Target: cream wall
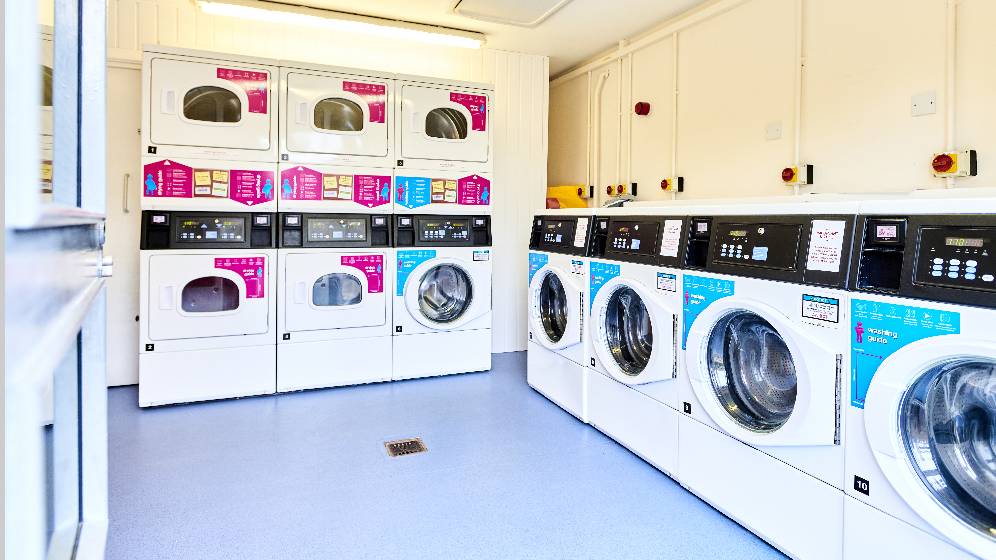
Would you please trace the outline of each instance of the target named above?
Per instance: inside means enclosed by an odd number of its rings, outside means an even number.
[[[780,169],[797,161],[815,165],[815,184],[806,191],[863,193],[944,187],[946,182],[930,175],[931,154],[946,148],[949,136],[954,146],[979,151],[979,176],[954,180],[957,187],[996,187],[996,66],[990,61],[996,49],[996,1],[976,0],[717,0],[666,23],[554,79],[551,84],[550,159],[548,166],[551,185],[594,181],[578,163],[590,157],[575,132],[586,128],[591,115],[576,108],[579,85],[618,59],[623,70],[622,110],[618,116],[624,135],[622,170],[616,177],[599,177],[600,182],[639,183],[639,199],[669,199],[673,195],[659,191],[659,181],[668,175],[673,153],[676,172],[686,180],[682,199],[791,193],[780,181]],[[914,117],[911,113],[911,96],[927,92],[936,93],[937,113]],[[636,101],[652,101],[652,113],[645,118],[632,114]],[[673,63],[677,62],[677,83],[672,79]],[[780,127],[782,132],[768,137],[768,130]],[[948,18],[954,15],[956,24],[949,27]]]
[[[486,49],[474,50],[385,41],[356,35],[333,34],[327,31],[203,15],[190,0],[109,0],[107,24],[110,65],[108,80],[108,149],[109,253],[115,255],[115,272],[108,298],[109,344],[109,382],[113,385],[137,383],[138,246],[140,189],[136,181],[126,190],[125,174],[135,174],[140,165],[139,141],[140,55],[143,44],[158,44],[215,51],[490,83],[496,88],[493,103],[495,182],[493,217],[494,275],[494,351],[503,352],[525,349],[526,249],[532,211],[542,206],[546,172],[549,69],[547,57]],[[127,198],[130,212],[124,213]]]

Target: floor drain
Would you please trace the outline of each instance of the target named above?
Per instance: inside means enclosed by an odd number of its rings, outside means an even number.
[[[410,438],[406,439],[390,441],[384,443],[388,453],[392,457],[402,456],[419,453],[426,452],[427,448],[420,438]]]

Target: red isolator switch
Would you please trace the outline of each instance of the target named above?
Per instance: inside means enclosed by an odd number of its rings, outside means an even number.
[[[791,186],[802,185],[808,185],[813,183],[813,165],[800,164],[798,165],[784,168],[781,172],[781,178],[784,184]]]
[[[634,111],[637,115],[644,116],[649,114],[650,110],[650,104],[647,102],[637,102],[634,107]]]
[[[625,193],[625,186],[620,184],[621,185],[617,185],[616,189],[616,193],[620,195]]]
[[[934,154],[931,164],[932,172],[935,177],[956,177],[977,176],[977,156],[975,150],[964,150],[956,152],[946,152]]]
[[[606,194],[611,196],[613,193],[613,187],[610,185],[606,187]]]
[[[660,186],[663,191],[668,192],[683,192],[683,177],[669,177],[662,180]]]

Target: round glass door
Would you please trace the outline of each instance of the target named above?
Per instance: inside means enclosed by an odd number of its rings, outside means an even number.
[[[708,340],[707,353],[708,371],[712,387],[724,410],[740,425],[752,431],[765,433],[775,431],[787,422],[794,409],[797,393],[797,374],[792,356],[783,338],[769,322],[753,312],[741,310],[726,315],[714,327]]]
[[[613,292],[606,304],[604,319],[605,337],[607,346],[616,363],[625,375],[635,376],[641,373],[649,363],[653,349],[653,332],[651,318],[643,299],[630,287],[621,287]]]
[[[548,273],[544,278],[539,289],[539,309],[541,322],[546,336],[550,341],[555,343],[560,341],[566,332],[568,319],[568,303],[567,296],[560,278],[556,274]]]
[[[938,502],[959,519],[991,539],[996,540],[996,360],[989,358],[967,358],[947,362],[936,366],[922,374],[906,393],[900,406],[900,430],[911,462],[920,479]]]
[[[430,320],[439,323],[448,323],[454,321],[463,315],[469,307],[473,297],[471,280],[465,271],[456,265],[448,264],[441,264],[431,268],[422,276],[418,290],[418,303],[421,313]]]

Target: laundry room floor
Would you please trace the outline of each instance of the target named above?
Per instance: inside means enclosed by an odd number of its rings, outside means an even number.
[[[138,409],[136,387],[114,388],[109,393],[110,526],[107,558],[112,560],[171,559],[488,558],[606,558],[745,559],[782,558],[780,553],[593,428],[584,425],[529,388],[525,378],[525,353],[496,355],[492,372],[142,410]],[[382,443],[408,437],[422,437],[427,453],[389,458]]]

